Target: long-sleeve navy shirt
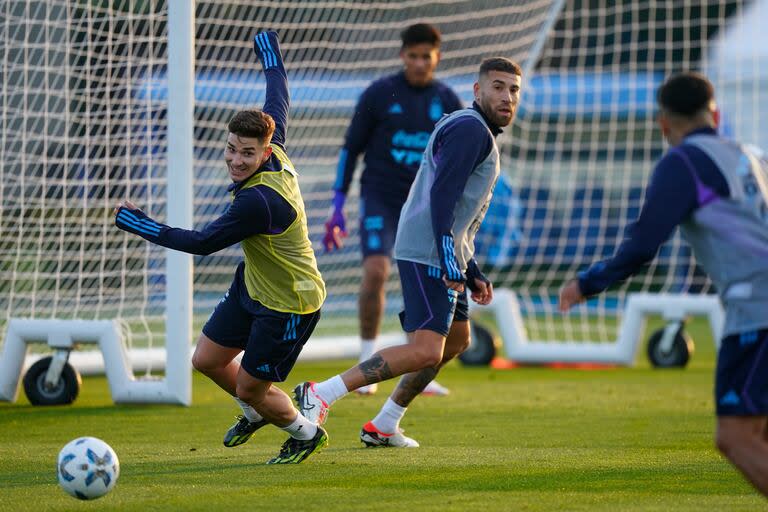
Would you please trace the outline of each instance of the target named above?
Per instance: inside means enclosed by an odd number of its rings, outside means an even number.
[[[245,181],[232,183],[227,189],[234,194],[234,198],[224,214],[200,230],[190,230],[172,227],[159,223],[148,217],[140,210],[120,209],[115,221],[117,226],[159,245],[192,254],[207,255],[228,247],[256,234],[280,234],[296,219],[297,213],[289,203],[272,188],[262,185],[241,189]],[[271,32],[256,36],[255,51],[262,63],[267,82],[265,103],[262,110],[275,120],[275,129],[271,142],[285,148],[288,114],[290,101],[287,78],[276,33]],[[274,153],[256,172],[282,170],[282,164]]]
[[[435,134],[435,141],[433,145],[433,157],[436,164],[435,179],[430,192],[430,203],[433,231],[442,262],[447,256],[442,249],[444,237],[449,236],[452,244],[453,238],[452,228],[455,220],[454,211],[471,174],[481,163],[487,159],[494,147],[494,137],[503,132],[499,127],[490,122],[477,103],[473,103],[472,109],[480,113],[485,121],[485,126],[475,117],[461,116],[442,125]]]
[[[667,153],[657,164],[646,192],[646,197],[638,219],[628,226],[623,240],[613,257],[595,264],[586,271],[579,274],[579,286],[583,295],[590,296],[601,292],[613,284],[623,280],[635,273],[645,264],[654,258],[660,247],[673,233],[675,228],[686,219],[700,206],[697,184],[680,155],[673,151]],[[713,161],[701,150],[691,145],[682,144],[675,149],[681,151],[690,159],[700,182],[711,189],[719,197],[728,198],[730,194],[728,183]],[[715,129],[703,128],[689,134],[716,134]]]
[[[418,170],[424,150],[436,123],[443,115],[462,108],[460,100],[448,86],[436,80],[425,87],[416,87],[409,84],[403,72],[377,79],[362,93],[347,131],[339,159],[334,190],[347,193],[354,174],[358,156],[364,152],[365,169],[361,177],[361,192],[364,197],[371,192],[382,191],[394,199],[404,202]]]

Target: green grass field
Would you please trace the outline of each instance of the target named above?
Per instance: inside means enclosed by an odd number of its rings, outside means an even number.
[[[194,405],[188,408],[169,406],[112,406],[105,378],[84,378],[80,397],[72,407],[32,408],[23,396],[17,404],[0,403],[0,511],[149,510],[371,511],[576,510],[756,510],[767,504],[713,448],[713,344],[699,324],[690,329],[697,341],[697,352],[686,370],[653,370],[639,354],[637,367],[586,371],[531,368],[509,370],[467,369],[453,363],[439,379],[453,390],[448,398],[418,398],[401,425],[423,445],[418,450],[364,450],[358,439],[359,427],[375,413],[393,384],[384,384],[382,394],[366,398],[350,396],[334,406],[327,425],[331,446],[302,465],[277,467],[262,464],[277,452],[285,434],[273,428],[262,429],[247,445],[225,449],[220,442],[237,411],[232,400],[199,374],[194,377]],[[94,502],[80,502],[63,493],[56,481],[55,467],[58,451],[68,441],[83,434],[99,437],[111,444],[121,460],[121,475],[114,492]],[[336,373],[350,362],[298,364],[284,390],[306,378],[323,379]]]

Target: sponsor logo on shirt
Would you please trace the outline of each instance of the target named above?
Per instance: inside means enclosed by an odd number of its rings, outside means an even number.
[[[404,130],[398,130],[393,136],[391,142],[392,148],[390,151],[392,158],[398,163],[408,166],[417,167],[421,163],[423,152],[427,145],[430,137],[430,132],[425,131],[413,132],[408,132]]]

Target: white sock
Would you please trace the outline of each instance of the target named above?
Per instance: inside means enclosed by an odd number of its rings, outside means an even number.
[[[241,408],[245,417],[251,422],[255,422],[262,421],[263,417],[250,405],[242,400],[238,397],[234,397],[234,399]]]
[[[337,375],[322,382],[315,384],[315,391],[318,396],[330,406],[333,403],[344,396],[349,392],[340,375]]]
[[[279,427],[283,430],[290,434],[293,438],[301,440],[308,440],[313,438],[317,432],[317,425],[316,425],[305,418],[302,414],[298,413],[296,419],[289,425],[285,427]]]
[[[361,350],[360,354],[359,363],[369,359],[376,352],[377,346],[376,339],[361,339]]]
[[[407,407],[403,407],[398,405],[389,397],[378,414],[372,421],[373,425],[381,432],[386,433],[395,433],[399,431],[399,424],[404,415],[407,410]]]

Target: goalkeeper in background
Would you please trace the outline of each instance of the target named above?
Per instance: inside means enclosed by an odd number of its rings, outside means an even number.
[[[203,328],[192,359],[193,365],[231,395],[244,412],[226,434],[223,445],[230,447],[245,443],[254,432],[268,423],[274,424],[290,435],[277,456],[267,463],[299,463],[328,444],[326,432],[300,414],[286,394],[271,383],[284,381],[317,323],[326,292],[309,239],[305,212],[296,174],[285,148],[289,100],[288,83],[276,32],[260,33],[254,38],[254,48],[263,66],[267,84],[264,109],[240,111],[229,122],[224,157],[232,183],[228,189],[232,196],[228,211],[201,231],[180,229],[161,224],[148,217],[132,203],[125,201],[116,208],[116,226],[159,245],[192,254],[207,255],[241,242],[245,260],[238,266],[231,286]],[[233,360],[244,351],[241,364]]]
[[[679,225],[697,260],[715,284],[726,311],[726,322],[717,362],[715,392],[717,423],[716,444],[721,451],[764,496],[768,495],[768,163],[759,150],[742,145],[717,135],[718,114],[712,85],[705,77],[696,73],[683,73],[669,78],[659,89],[657,98],[660,108],[659,123],[663,134],[672,147],[657,165],[650,182],[639,218],[628,228],[626,236],[613,258],[596,264],[565,285],[560,294],[560,308],[562,312],[639,271],[643,265],[652,260],[660,247]]]
[[[362,93],[347,131],[338,164],[332,215],[326,224],[325,250],[339,248],[347,231],[343,209],[359,154],[364,153],[365,169],[361,178],[360,201],[360,234],[363,259],[363,274],[359,297],[359,314],[361,345],[360,361],[364,361],[376,352],[376,341],[385,305],[384,285],[390,273],[390,261],[401,210],[419,167],[424,149],[437,121],[445,114],[462,108],[461,102],[452,90],[433,76],[440,57],[440,31],[432,25],[421,23],[408,26],[401,34],[402,46],[400,52],[404,70],[375,81]],[[424,391],[429,394],[444,395],[449,391],[434,381]],[[360,394],[376,393],[377,383],[357,389]]]

